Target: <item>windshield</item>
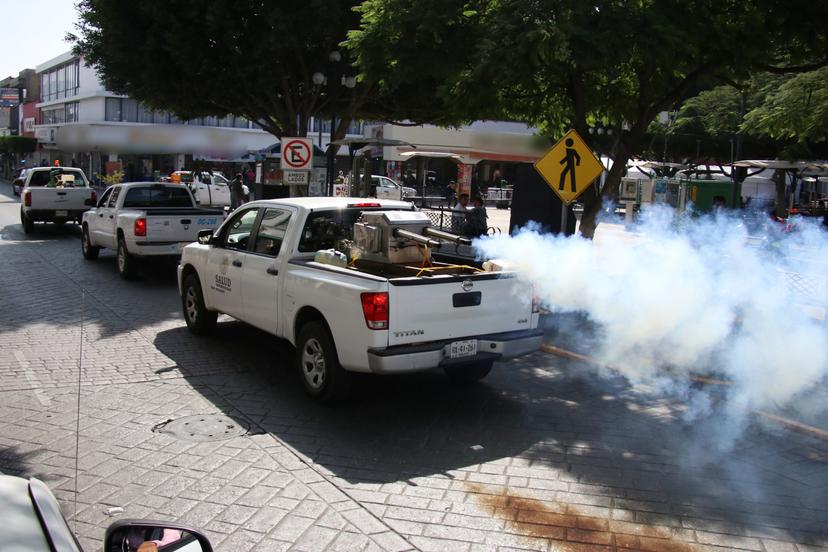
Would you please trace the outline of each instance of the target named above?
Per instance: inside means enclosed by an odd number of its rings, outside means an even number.
[[[339,241],[353,239],[353,227],[359,218],[361,213],[372,209],[356,209],[352,208],[337,210],[316,212],[309,215],[303,229],[298,248],[298,252],[315,252],[320,250],[334,248]]]
[[[152,187],[145,187],[133,188],[128,191],[123,204],[124,208],[131,207],[192,207],[192,202],[190,194],[183,188],[171,186],[156,186]]]

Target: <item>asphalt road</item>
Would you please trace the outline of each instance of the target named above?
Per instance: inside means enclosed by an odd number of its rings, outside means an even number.
[[[173,266],[155,265],[136,282],[119,279],[113,254],[104,252],[94,263],[82,260],[78,228],[45,226],[27,237],[19,226],[18,203],[5,183],[0,188],[0,472],[41,477],[53,488],[87,549],[98,549],[113,506],[125,509],[121,517],[150,517],[178,520],[204,527],[219,550],[565,550],[572,551],[633,549],[678,552],[714,549],[802,552],[828,548],[828,442],[749,424],[729,446],[721,447],[721,420],[715,416],[692,424],[683,422],[681,401],[655,396],[608,375],[599,376],[587,366],[541,353],[497,366],[488,380],[469,388],[455,388],[438,372],[399,377],[360,377],[352,400],[335,406],[319,406],[306,398],[292,366],[293,351],[285,342],[223,316],[214,337],[190,336],[181,316]],[[165,429],[186,416],[216,419],[239,435],[195,442]],[[563,324],[552,318],[549,339],[569,342],[581,323]]]

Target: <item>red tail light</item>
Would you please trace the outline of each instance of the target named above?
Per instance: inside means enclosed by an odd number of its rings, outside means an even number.
[[[377,207],[381,207],[381,204],[377,202],[365,202],[363,203],[356,203],[348,204],[349,209],[350,208],[362,208]]]
[[[362,293],[361,296],[362,307],[367,327],[373,330],[383,330],[388,328],[389,316],[389,296],[385,291],[380,293]]]
[[[93,204],[96,204],[97,202],[97,195],[95,190],[92,190],[91,193],[91,198],[90,198]]]
[[[32,203],[31,194],[32,193],[28,191],[24,193],[24,205],[27,207],[31,207]]]
[[[134,235],[137,236],[142,236],[140,237],[146,236],[146,218],[140,218],[135,220],[134,225]]]
[[[540,312],[540,305],[541,301],[537,291],[536,287],[533,283],[532,288],[532,313],[534,314]]]

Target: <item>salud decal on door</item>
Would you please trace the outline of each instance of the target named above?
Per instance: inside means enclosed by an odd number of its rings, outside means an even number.
[[[215,275],[215,290],[222,292],[228,292],[232,291],[232,283],[231,278],[224,276],[219,275]]]

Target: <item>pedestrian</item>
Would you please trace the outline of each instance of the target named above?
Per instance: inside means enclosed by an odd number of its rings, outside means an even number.
[[[466,219],[466,213],[469,202],[469,194],[465,193],[460,194],[458,202],[454,206],[452,210],[452,231],[461,232]]]
[[[230,184],[230,188],[231,202],[230,209],[235,210],[244,203],[244,199],[243,182],[242,184],[243,177],[242,173],[237,173]]]
[[[488,225],[487,222],[487,215],[483,200],[480,195],[476,195],[472,202],[472,208],[467,212],[464,229],[464,234],[468,236],[478,237],[487,234]]]
[[[455,199],[456,191],[456,185],[455,181],[450,181],[446,187],[445,191],[445,195],[446,205],[451,206]]]

